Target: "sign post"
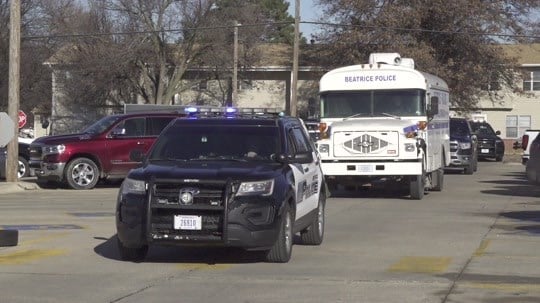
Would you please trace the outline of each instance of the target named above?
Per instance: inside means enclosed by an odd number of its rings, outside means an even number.
[[[15,123],[14,122],[9,116],[6,112],[0,112],[0,147],[4,146],[10,142],[14,136],[15,129],[14,127]]]

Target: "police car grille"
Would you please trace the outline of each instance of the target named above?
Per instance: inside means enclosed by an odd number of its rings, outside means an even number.
[[[163,204],[180,204],[180,191],[185,190],[194,192],[193,197],[193,201],[189,204],[198,205],[219,206],[223,205],[224,190],[225,184],[223,183],[200,183],[196,184],[188,183],[155,183],[153,187],[152,203]]]
[[[478,143],[479,148],[494,148],[495,146],[494,141],[492,140],[480,140]]]
[[[151,235],[159,235],[161,239],[174,240],[207,240],[218,241],[222,239],[225,207],[225,197],[226,181],[183,182],[178,180],[156,180],[151,185],[150,209],[151,211],[149,221]],[[201,216],[201,230],[186,230],[174,228],[174,217],[178,215],[189,216]],[[180,195],[183,190],[192,193],[192,201],[186,204],[180,202]]]

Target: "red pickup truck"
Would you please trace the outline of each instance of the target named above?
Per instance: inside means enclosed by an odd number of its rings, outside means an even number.
[[[48,188],[59,185],[66,185],[74,189],[93,189],[100,179],[123,179],[131,169],[140,163],[131,161],[129,155],[134,148],[147,152],[161,131],[174,119],[186,115],[177,113],[135,113],[133,114],[120,114],[107,116],[99,120],[80,133],[76,134],[42,137],[34,140],[30,146],[30,167],[34,169],[38,185],[44,188]]]

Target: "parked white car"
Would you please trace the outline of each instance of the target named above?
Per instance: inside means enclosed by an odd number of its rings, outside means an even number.
[[[526,175],[529,182],[533,184],[540,184],[540,137],[538,134],[528,145],[529,153],[529,159],[525,162],[526,167],[525,172],[526,170]]]

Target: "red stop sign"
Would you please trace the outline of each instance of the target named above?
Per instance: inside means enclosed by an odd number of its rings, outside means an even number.
[[[19,110],[18,113],[18,127],[19,129],[25,126],[27,121],[27,115],[21,110]]]

